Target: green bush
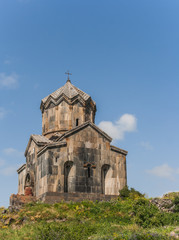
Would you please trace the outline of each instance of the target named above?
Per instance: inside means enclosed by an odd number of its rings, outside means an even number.
[[[173,204],[174,202],[175,207],[174,208],[174,212],[179,212],[179,196],[176,196],[174,199]]]
[[[45,222],[37,228],[36,236],[35,240],[79,240],[88,239],[88,236],[92,235],[90,234],[95,234],[97,230],[97,227],[94,225],[89,224],[91,223],[87,223],[77,222],[76,221],[72,224],[68,225],[59,224],[55,223],[45,223]]]
[[[147,228],[163,226],[170,225],[172,224],[177,225],[179,222],[179,214],[177,213],[173,213],[161,212],[155,205],[151,204],[149,200],[142,198],[141,199],[135,200],[133,206],[132,212],[133,218],[135,223],[142,227]]]
[[[143,194],[133,188],[129,189],[129,188],[130,187],[126,186],[124,188],[119,191],[119,195],[121,199],[125,199],[129,198],[132,199],[136,199],[142,197],[144,197],[145,194]]]
[[[124,188],[119,191],[120,197],[120,198],[125,199],[129,197],[130,191],[128,187],[129,186],[125,186]]]
[[[149,200],[145,199],[139,199],[134,201],[133,209],[134,221],[139,225],[145,228],[155,226],[160,226],[162,225],[161,218],[161,214],[156,206],[152,205]]]
[[[0,240],[15,240],[31,239],[36,240],[84,240],[88,239],[95,240],[107,240],[111,239],[116,240],[140,240],[144,239],[148,240],[159,239],[170,239],[167,234],[171,232],[179,222],[179,213],[177,209],[179,203],[179,199],[175,198],[174,203],[176,208],[174,214],[173,212],[169,213],[161,211],[140,193],[134,189],[126,187],[123,191],[119,199],[114,199],[110,201],[92,202],[93,201],[72,202],[68,203],[62,202],[51,205],[40,203],[27,204],[19,212],[8,212],[0,214]],[[5,224],[6,219],[9,219],[9,225]],[[163,226],[167,226],[164,229]]]
[[[136,233],[138,234],[134,234],[128,239],[131,240],[145,240],[143,239],[148,240],[167,240],[171,239],[170,237],[166,235],[162,235],[157,233]]]

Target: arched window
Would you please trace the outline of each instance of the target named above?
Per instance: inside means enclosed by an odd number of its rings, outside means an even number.
[[[87,167],[87,175],[89,179],[91,176],[91,166],[89,164]]]
[[[32,197],[33,193],[33,182],[29,173],[28,172],[25,179],[24,192],[26,196],[28,195],[31,195]]]
[[[31,181],[30,174],[28,172],[25,179],[25,186],[30,186],[31,185]]]
[[[79,124],[79,119],[77,117],[76,122],[76,126],[80,125]]]
[[[105,182],[107,173],[110,167],[110,165],[106,164],[104,164],[101,169],[101,190],[102,194],[105,194]]]
[[[73,165],[73,162],[69,161],[67,161],[64,165],[64,192],[68,192],[68,187],[69,189],[68,182],[69,179],[68,179],[70,171]]]

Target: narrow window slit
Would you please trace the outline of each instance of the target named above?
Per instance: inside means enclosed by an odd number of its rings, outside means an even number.
[[[79,119],[77,117],[76,122],[76,126],[80,125],[79,124]]]
[[[89,165],[88,167],[88,178],[92,177],[91,176],[91,170]]]

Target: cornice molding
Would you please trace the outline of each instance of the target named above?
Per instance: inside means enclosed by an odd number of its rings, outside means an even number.
[[[35,141],[33,142],[38,146],[43,146],[47,144],[49,140],[50,141],[51,140],[47,139],[47,142],[40,142],[36,141],[35,137],[33,136],[35,135],[31,135],[28,143],[24,154],[25,158],[26,156],[31,143],[31,141]]]
[[[91,97],[86,100],[83,99],[79,94],[72,98],[68,98],[64,93],[56,99],[54,98],[50,95],[46,101],[45,104],[42,100],[41,103],[40,107],[42,114],[46,108],[47,109],[48,109],[50,104],[53,103],[55,107],[56,106],[57,106],[63,101],[64,101],[68,104],[70,105],[74,105],[76,102],[80,102],[81,103],[83,107],[87,106],[89,103],[91,107],[92,107],[95,112],[96,110],[96,106],[95,102],[91,99]]]
[[[58,140],[57,138],[57,141],[61,141],[65,138],[76,133],[77,132],[88,126],[90,126],[102,135],[109,141],[111,142],[112,140],[112,138],[104,132],[93,123],[89,121],[88,121],[84,123],[79,126],[76,127],[63,134]]]
[[[19,168],[17,170],[18,175],[21,171],[22,172],[26,167],[26,164],[24,164]]]
[[[119,148],[112,145],[110,147],[112,151],[114,151],[122,154],[126,156],[128,153],[127,151]]]
[[[62,142],[56,142],[49,144],[45,145],[44,147],[37,152],[37,157],[38,157],[42,154],[48,149],[56,147],[63,147],[67,145],[66,141]]]

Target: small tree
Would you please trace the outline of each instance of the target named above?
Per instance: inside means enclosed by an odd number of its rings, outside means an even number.
[[[143,194],[133,188],[129,189],[130,188],[126,185],[124,188],[119,191],[119,195],[121,199],[125,199],[127,198],[134,199],[142,197],[144,197],[145,194]]]
[[[130,191],[127,185],[125,187],[120,190],[119,189],[120,198],[124,199],[129,198]]]

